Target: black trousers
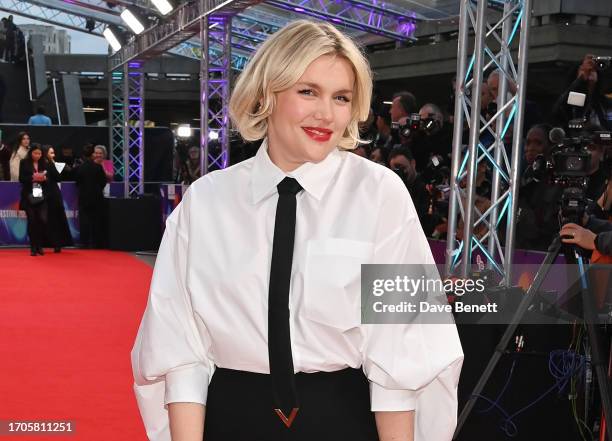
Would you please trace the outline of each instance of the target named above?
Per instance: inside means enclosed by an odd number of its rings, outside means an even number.
[[[27,229],[30,240],[30,245],[33,250],[40,248],[42,248],[44,239],[44,234],[47,222],[47,206],[45,202],[35,205],[28,204],[25,209],[27,220]]]
[[[208,389],[204,433],[204,441],[379,441],[374,416],[370,409],[370,401],[368,380],[360,369],[349,368],[334,372],[298,373],[296,379],[300,408],[291,427],[287,428],[274,411],[269,375],[221,368],[216,368]]]
[[[84,206],[80,205],[79,210],[80,243],[86,247],[93,248],[103,248],[106,246],[105,233],[106,224],[105,207],[103,203],[96,203],[96,204]]]

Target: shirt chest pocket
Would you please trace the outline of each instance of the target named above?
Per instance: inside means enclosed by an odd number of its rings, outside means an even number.
[[[336,238],[310,240],[307,244],[306,260],[304,275],[304,316],[309,320],[337,328],[343,331],[358,326],[360,322],[360,286],[361,264],[370,262],[373,252],[373,244],[369,242]]]

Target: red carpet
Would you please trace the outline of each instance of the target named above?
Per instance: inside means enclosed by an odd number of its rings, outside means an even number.
[[[146,302],[152,269],[132,255],[120,252],[85,250],[64,250],[60,255],[49,252],[44,256],[31,257],[28,250],[0,250],[0,420],[70,420],[76,423],[74,436],[52,436],[40,434],[13,436],[0,433],[1,441],[17,440],[56,441],[64,439],[90,441],[145,441],[146,437],[132,389],[130,352]]]

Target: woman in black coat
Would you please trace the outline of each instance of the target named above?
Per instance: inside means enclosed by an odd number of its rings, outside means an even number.
[[[53,146],[45,146],[44,149],[47,162],[47,191],[46,200],[48,212],[47,236],[55,253],[59,253],[62,247],[74,245],[67,220],[61,191],[58,184],[62,179],[60,172],[57,169],[55,162],[55,152]]]
[[[22,185],[20,203],[20,209],[25,211],[27,216],[27,226],[32,256],[43,255],[43,246],[44,234],[47,221],[47,206],[45,198],[47,191],[47,168],[42,149],[40,145],[33,145],[29,150],[26,157],[21,160],[19,170],[19,179]]]

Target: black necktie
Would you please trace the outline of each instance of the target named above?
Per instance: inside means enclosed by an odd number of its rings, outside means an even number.
[[[269,288],[268,311],[268,337],[269,361],[273,392],[275,411],[286,426],[290,427],[298,411],[298,404],[290,337],[290,328],[289,295],[294,243],[296,218],[296,195],[302,188],[295,179],[287,177],[277,185],[279,197],[276,211]]]

